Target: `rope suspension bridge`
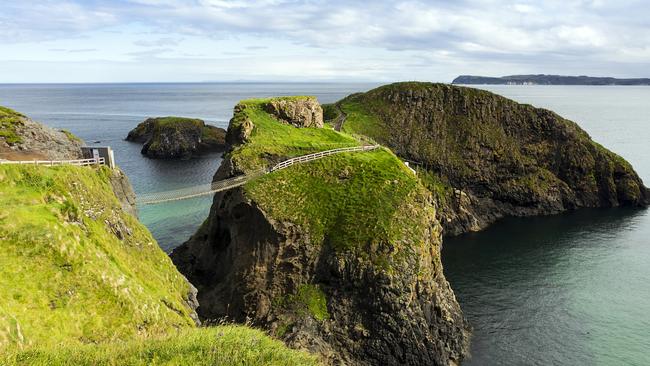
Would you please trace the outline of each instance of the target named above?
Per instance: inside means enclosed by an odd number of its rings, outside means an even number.
[[[366,151],[377,149],[380,145],[363,145],[365,146],[348,147],[329,150],[300,156],[288,159],[277,164],[269,169],[225,179],[208,184],[201,185],[180,189],[141,195],[137,197],[136,202],[139,205],[148,205],[188,199],[208,195],[227,190],[244,185],[250,180],[291,166],[315,160],[340,153]]]

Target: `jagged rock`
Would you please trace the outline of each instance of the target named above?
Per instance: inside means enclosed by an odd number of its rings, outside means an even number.
[[[81,148],[83,141],[65,130],[55,130],[37,122],[19,113],[4,107],[0,107],[0,159],[13,160],[73,160],[82,158]]]
[[[321,106],[318,102],[315,97],[287,97],[272,99],[264,104],[264,110],[281,121],[299,127],[313,127],[322,128],[324,124],[323,121],[323,111]]]
[[[650,194],[630,165],[625,160],[596,143],[576,124],[550,111],[515,102],[487,91],[441,84],[423,83],[396,83],[348,97],[339,103],[345,111],[347,103],[356,103],[365,115],[366,125],[356,124],[347,129],[359,128],[356,133],[368,135],[377,141],[388,146],[403,158],[417,162],[427,173],[420,176],[438,198],[440,219],[448,236],[478,230],[505,216],[525,216],[557,213],[583,207],[648,206]],[[463,194],[454,194],[455,189]]]
[[[203,120],[178,117],[162,117],[160,118],[150,118],[141,123],[127,135],[125,140],[144,143],[141,153],[151,158],[172,159],[176,158],[187,159],[205,153],[226,150],[225,134],[226,130],[205,124]]]
[[[113,169],[109,178],[113,191],[120,202],[124,211],[134,216],[137,216],[136,203],[136,196],[132,186],[127,176],[119,169]]]
[[[177,267],[198,289],[199,315],[207,323],[226,319],[237,322],[249,322],[270,332],[292,347],[317,352],[331,365],[447,365],[459,363],[468,353],[469,329],[451,289],[444,277],[440,261],[441,227],[436,219],[432,197],[389,151],[380,151],[376,154],[388,154],[400,175],[386,180],[382,168],[376,171],[364,160],[354,163],[362,155],[350,155],[350,161],[323,170],[320,179],[348,184],[358,179],[364,180],[369,191],[383,187],[390,192],[406,180],[413,183],[411,193],[398,203],[399,208],[383,207],[391,213],[396,227],[409,233],[388,238],[380,234],[357,247],[342,250],[333,244],[338,230],[353,234],[367,225],[356,216],[352,221],[341,220],[319,237],[304,224],[280,218],[270,213],[273,207],[256,199],[247,189],[237,188],[216,194],[209,217],[191,239],[173,251],[171,257]],[[247,156],[243,142],[226,156],[214,179],[224,179],[242,172],[241,161]],[[238,107],[228,130],[246,119],[240,114],[247,108]],[[300,201],[311,199],[309,190],[298,195]],[[302,205],[290,203],[290,210],[303,210]],[[285,176],[275,183],[291,184]],[[282,204],[282,194],[271,194]],[[342,208],[339,216],[349,214]],[[339,245],[354,245],[347,242]]]

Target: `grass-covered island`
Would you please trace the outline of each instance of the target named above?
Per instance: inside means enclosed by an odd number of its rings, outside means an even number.
[[[583,207],[647,206],[650,196],[642,181],[628,162],[591,139],[589,135],[576,124],[551,111],[516,102],[487,91],[443,84],[407,82],[391,84],[345,98],[337,103],[331,118],[335,121],[337,109],[346,115],[342,130],[347,133],[365,135],[390,148],[401,158],[411,161],[424,185],[435,195],[440,207],[439,218],[448,235],[479,230],[502,217],[552,214]]]
[[[174,251],[171,256],[178,267],[198,289],[199,315],[206,319],[226,317],[242,322],[248,319],[295,348],[305,348],[323,355],[327,362],[360,365],[434,364],[441,365],[460,361],[467,352],[468,335],[466,322],[443,274],[440,259],[441,228],[436,219],[432,196],[414,173],[388,149],[381,148],[370,152],[341,153],[262,176],[242,187],[217,195],[209,217],[192,239]],[[321,120],[305,125],[270,106],[281,103],[300,114],[316,101],[309,97],[284,97],[241,101],[237,106],[228,130],[228,139],[232,146],[217,174],[216,179],[267,168],[284,159],[315,152],[363,144],[365,139],[336,131]]]
[[[205,124],[204,120],[180,117],[161,117],[157,118],[149,118],[130,131],[126,138],[127,141],[143,143],[142,154],[150,158],[169,159],[188,159],[204,153],[223,151],[225,147],[225,130],[217,127]]]

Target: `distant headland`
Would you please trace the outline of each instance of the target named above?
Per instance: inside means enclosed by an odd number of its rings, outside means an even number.
[[[490,77],[466,75],[459,76],[452,81],[452,84],[479,84],[502,85],[594,85],[598,86],[609,85],[625,85],[629,86],[636,85],[650,85],[650,78],[632,78],[624,79],[607,77],[571,76],[551,75],[539,74],[537,75],[514,75],[499,77]]]

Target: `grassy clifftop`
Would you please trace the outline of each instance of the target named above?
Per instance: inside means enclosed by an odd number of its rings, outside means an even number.
[[[388,149],[378,148],[370,151],[341,153],[302,163],[252,179],[241,188],[217,194],[207,220],[193,237],[172,253],[174,262],[199,288],[200,315],[208,319],[226,316],[237,321],[251,320],[287,342],[291,347],[306,348],[319,353],[331,364],[450,364],[463,358],[467,348],[466,323],[444,277],[440,260],[441,230],[431,196],[416,175]],[[251,100],[238,104],[228,131],[232,147],[215,177],[219,178],[264,168],[290,157],[348,146],[360,146],[363,141],[350,134],[337,132],[330,127],[314,128],[286,119],[267,106],[268,100]],[[274,102],[301,116],[308,115],[300,102],[290,98],[274,98]],[[309,126],[323,126],[320,110],[311,104],[308,110],[313,111]]]
[[[510,215],[533,215],[555,213],[580,207],[645,206],[650,200],[650,195],[633,169],[625,160],[595,142],[575,123],[547,110],[520,103],[483,90],[433,83],[405,82],[386,85],[367,92],[352,95],[338,102],[337,106],[347,115],[343,128],[344,132],[366,135],[391,148],[398,156],[418,163],[423,181],[440,199],[447,215],[441,219],[449,234],[482,228],[499,217]]]
[[[297,128],[291,125],[283,123],[263,109],[266,103],[283,98],[270,98],[247,100],[240,102],[230,123],[229,132],[250,128],[252,129],[241,138],[246,142],[240,140],[236,142],[230,157],[236,165],[245,171],[249,171],[267,167],[269,163],[278,160],[320,151],[344,147],[356,146],[360,144],[356,139],[349,135],[339,133],[330,128]],[[286,97],[287,101],[307,97]]]
[[[152,237],[148,230],[133,217],[123,211],[111,188],[108,168],[74,167],[70,166],[52,167],[0,165],[0,365],[215,365],[317,365],[320,360],[304,352],[291,350],[261,332],[247,327],[221,326],[205,329],[197,328],[192,317],[193,311],[187,304],[190,287]]]
[[[191,311],[185,303],[190,286],[177,271],[147,230],[132,216],[122,211],[120,204],[112,192],[107,168],[69,167],[42,167],[1,165],[0,170],[0,234],[2,242],[0,265],[0,347],[9,345],[54,344],[62,342],[94,343],[160,335],[174,329],[192,326]]]
[[[410,216],[405,214],[424,191],[415,176],[388,148],[368,152],[343,153],[299,165],[263,176],[246,185],[244,192],[275,219],[300,224],[310,231],[314,243],[321,243],[326,240],[328,244],[341,251],[365,248],[379,242],[397,242],[415,227],[421,226],[423,212],[413,209]],[[253,122],[254,128],[246,143],[236,146],[230,155],[237,165],[248,170],[269,166],[271,162],[295,156],[342,147],[357,146],[362,143],[350,135],[335,131],[331,128],[299,128],[279,122],[274,116],[266,112],[262,106],[271,99],[258,99],[240,102],[240,112],[234,116],[235,123],[248,119]]]

